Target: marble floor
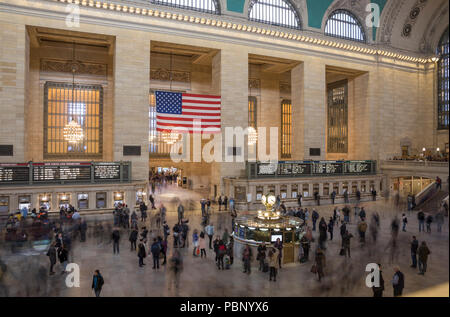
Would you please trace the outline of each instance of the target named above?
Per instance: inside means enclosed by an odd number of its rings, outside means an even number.
[[[312,261],[302,264],[298,263],[285,265],[279,270],[276,282],[270,282],[268,273],[259,272],[257,266],[253,267],[250,275],[242,274],[242,263],[239,256],[235,255],[235,262],[231,269],[223,271],[217,269],[214,263],[214,252],[208,249],[206,259],[192,256],[192,248],[182,249],[184,268],[180,277],[180,288],[171,287],[172,274],[168,268],[163,266],[158,270],[152,269],[152,257],[145,258],[146,265],[142,269],[138,265],[138,259],[135,251],[130,251],[127,230],[121,229],[120,255],[114,255],[109,231],[105,230],[103,242],[92,236],[92,226],[95,221],[101,221],[112,224],[112,215],[95,215],[85,216],[90,226],[87,242],[82,243],[74,241],[69,260],[80,265],[80,287],[67,288],[64,275],[58,274],[48,276],[49,260],[45,253],[24,255],[11,254],[6,245],[0,245],[0,258],[7,266],[7,271],[0,280],[0,296],[43,296],[88,297],[95,296],[91,288],[93,270],[99,269],[105,280],[102,296],[124,297],[129,296],[184,296],[188,297],[197,296],[269,297],[286,296],[291,297],[332,296],[349,297],[358,296],[367,297],[372,296],[372,291],[365,286],[366,264],[375,262],[382,264],[385,283],[385,297],[393,296],[390,281],[394,273],[393,266],[397,263],[405,275],[405,295],[427,290],[447,284],[449,280],[449,232],[447,219],[442,233],[437,233],[435,223],[431,234],[419,233],[416,214],[409,214],[407,232],[400,232],[397,246],[392,260],[392,253],[389,245],[390,235],[390,223],[395,215],[402,216],[389,202],[380,201],[363,203],[369,218],[372,212],[377,211],[381,216],[381,224],[378,243],[368,243],[364,248],[360,247],[357,238],[352,239],[352,259],[346,259],[338,255],[341,242],[339,230],[335,228],[335,239],[327,242],[325,279],[319,284],[316,276],[310,272]],[[425,276],[417,275],[417,269],[410,268],[410,251],[409,242],[412,235],[417,235],[419,242],[426,241],[431,251],[428,263],[428,271]],[[168,210],[167,220],[171,228],[176,220],[175,198],[179,198],[185,201],[192,198],[197,201],[198,197],[187,191],[176,188],[169,188],[157,196],[157,203],[164,202]],[[231,219],[227,213],[218,213],[216,209],[211,219],[215,226],[216,233],[222,233],[226,226],[230,231]],[[192,202],[197,208],[186,213],[191,229],[201,229],[199,204]],[[333,206],[319,206],[315,209],[326,219],[332,214]],[[356,226],[354,222],[348,226],[350,232],[356,237]],[[173,250],[171,237],[169,238],[169,257]],[[428,292],[428,294],[449,296],[447,286],[447,294]],[[62,271],[59,262],[54,269],[58,272]],[[146,226],[152,226],[149,219]]]

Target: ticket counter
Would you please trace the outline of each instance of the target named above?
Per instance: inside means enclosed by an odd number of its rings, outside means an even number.
[[[24,208],[26,208],[28,211],[29,213],[31,210],[31,195],[22,195],[18,197],[18,202],[19,210],[21,210]]]
[[[51,209],[51,194],[40,194],[39,197],[39,208],[43,208],[48,211],[49,210]]]
[[[118,206],[120,204],[124,204],[124,193],[122,192],[114,192],[114,207]]]
[[[65,208],[69,208],[70,202],[70,194],[63,193],[59,193],[61,194],[58,194],[58,206],[59,208],[63,207]]]
[[[97,192],[96,195],[96,208],[100,209],[108,207],[107,206],[106,204],[107,200],[107,193],[105,192]]]
[[[9,197],[7,196],[0,196],[0,214],[8,214],[9,212]]]
[[[89,194],[87,193],[81,193],[77,194],[77,205],[78,209],[88,209],[89,207]]]
[[[145,202],[146,193],[145,192],[143,189],[140,189],[136,191],[136,205],[140,205],[141,202]]]

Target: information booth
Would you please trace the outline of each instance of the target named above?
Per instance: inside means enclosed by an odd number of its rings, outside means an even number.
[[[78,209],[88,209],[89,207],[89,197],[88,193],[81,193],[77,194],[77,205]]]
[[[24,208],[26,208],[28,211],[29,213],[31,210],[31,195],[22,195],[18,197],[18,202],[19,210],[21,210]]]
[[[106,208],[107,194],[106,192],[100,192],[96,193],[96,208],[100,209],[102,208]]]
[[[9,211],[9,197],[7,196],[0,196],[0,214],[7,214]]]

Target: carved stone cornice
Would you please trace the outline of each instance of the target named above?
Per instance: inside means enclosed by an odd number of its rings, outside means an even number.
[[[261,84],[260,79],[250,78],[248,82],[248,88],[250,89],[254,89],[259,91],[260,90]]]
[[[150,80],[167,81],[182,82],[186,83],[190,83],[191,81],[191,75],[189,72],[177,71],[170,71],[166,69],[162,68],[158,68],[160,69],[151,69],[150,72]]]
[[[107,64],[96,63],[86,62],[74,62],[70,60],[41,59],[40,66],[40,72],[72,73],[74,72],[77,75],[93,75],[98,76],[107,77]]]

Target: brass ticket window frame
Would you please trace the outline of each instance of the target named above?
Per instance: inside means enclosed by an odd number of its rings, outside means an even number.
[[[348,80],[344,80],[334,83],[328,85],[328,115],[327,122],[328,120],[327,129],[327,153],[348,153]]]

